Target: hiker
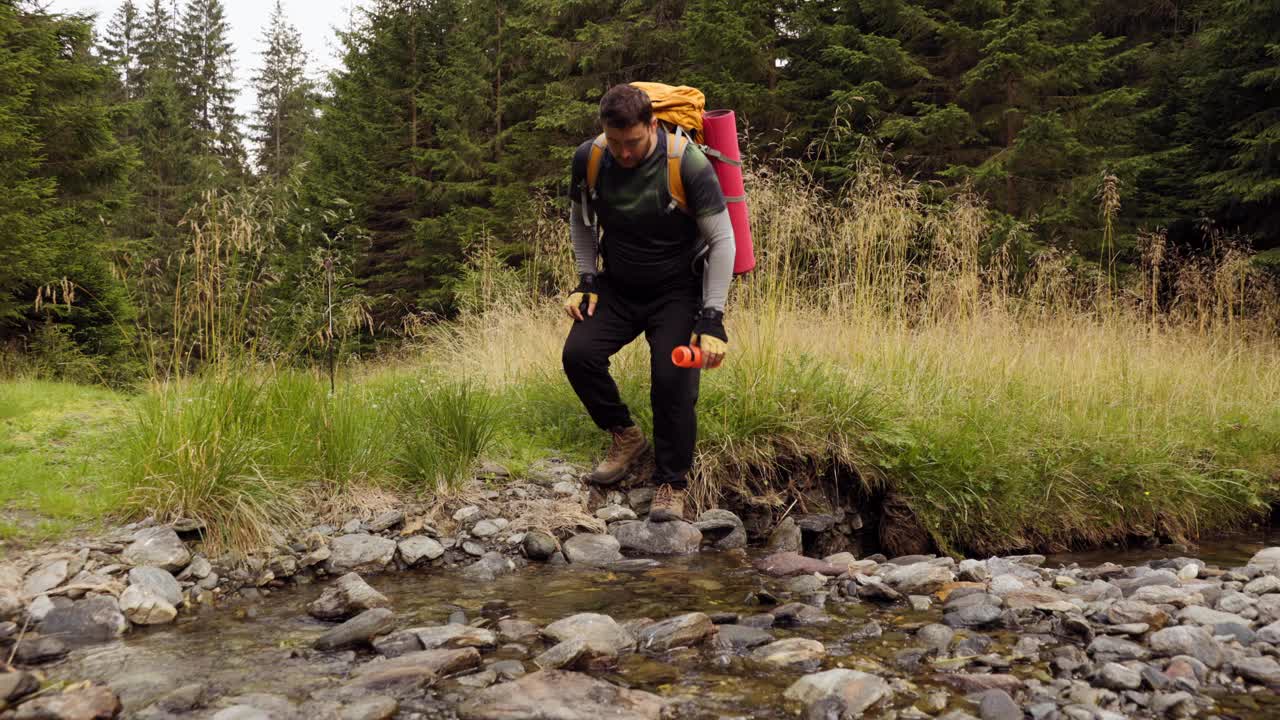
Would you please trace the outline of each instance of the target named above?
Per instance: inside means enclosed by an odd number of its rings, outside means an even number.
[[[683,519],[686,489],[696,443],[699,369],[677,367],[670,357],[676,346],[690,344],[702,349],[705,368],[719,367],[728,349],[723,313],[736,255],[733,228],[717,175],[700,147],[663,127],[653,113],[650,97],[640,88],[625,84],[613,86],[600,101],[600,118],[607,147],[598,157],[598,171],[587,172],[594,140],[581,144],[572,158],[571,238],[580,282],[565,301],[565,312],[574,320],[561,356],[568,380],[597,426],[613,435],[610,449],[588,479],[603,486],[620,480],[650,446],[642,430],[636,426],[609,372],[610,358],[643,332],[649,345],[655,465],[652,481],[657,487],[648,517],[652,523]],[[678,178],[668,178],[669,148],[685,147],[678,160]],[[682,182],[687,207],[676,207],[670,183]],[[599,247],[603,268],[598,269],[595,224],[604,231]],[[588,188],[588,174],[594,175],[594,187]]]

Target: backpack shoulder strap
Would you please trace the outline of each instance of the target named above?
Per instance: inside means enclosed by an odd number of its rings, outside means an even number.
[[[677,209],[688,214],[689,210],[681,173],[681,163],[684,152],[690,141],[683,128],[677,127],[675,134],[668,134],[667,153],[667,173],[668,187],[671,200],[667,211]]]
[[[590,210],[592,201],[597,200],[597,193],[596,189],[605,150],[607,146],[605,134],[601,133],[594,139],[587,159],[585,183],[582,189],[581,208],[584,224],[593,228],[595,224],[594,212]]]

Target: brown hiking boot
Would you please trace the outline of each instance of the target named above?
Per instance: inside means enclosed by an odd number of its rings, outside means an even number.
[[[622,478],[635,462],[649,447],[649,443],[639,426],[633,425],[629,427],[611,430],[613,442],[605,458],[588,477],[588,482],[599,485],[610,485]]]
[[[649,521],[654,522],[668,522],[684,519],[684,502],[685,494],[683,490],[678,490],[667,484],[663,484],[655,492],[649,512]]]

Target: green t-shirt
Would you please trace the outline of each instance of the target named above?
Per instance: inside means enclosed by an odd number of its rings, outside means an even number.
[[[651,297],[675,287],[697,285],[691,262],[699,248],[696,218],[717,214],[726,208],[724,197],[714,170],[705,154],[693,143],[687,144],[681,163],[681,174],[688,204],[689,215],[676,208],[668,209],[671,200],[667,182],[667,132],[660,128],[657,134],[657,148],[637,167],[629,169],[616,165],[607,149],[603,156],[596,187],[597,201],[591,205],[603,230],[602,250],[604,269],[612,286],[629,295]],[[573,199],[580,200],[592,141],[588,140],[577,149],[573,158],[571,191]]]

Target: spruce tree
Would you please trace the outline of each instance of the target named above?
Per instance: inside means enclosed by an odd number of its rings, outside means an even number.
[[[234,65],[233,50],[221,0],[188,0],[182,16],[178,38],[177,69],[178,86],[183,93],[187,120],[193,132],[191,151],[196,159],[199,174],[215,185],[243,175],[246,158],[238,123],[241,118],[235,111]]]
[[[119,76],[122,99],[127,100],[135,100],[141,96],[142,80],[140,69],[141,61],[141,51],[142,19],[133,0],[124,0],[109,22],[103,44],[102,56]]]
[[[264,39],[263,65],[255,75],[253,83],[257,96],[257,105],[251,127],[256,145],[255,162],[262,176],[279,179],[288,174],[300,157],[307,134],[314,120],[316,93],[314,85],[306,76],[307,57],[297,29],[285,18],[281,0],[277,0]]]

